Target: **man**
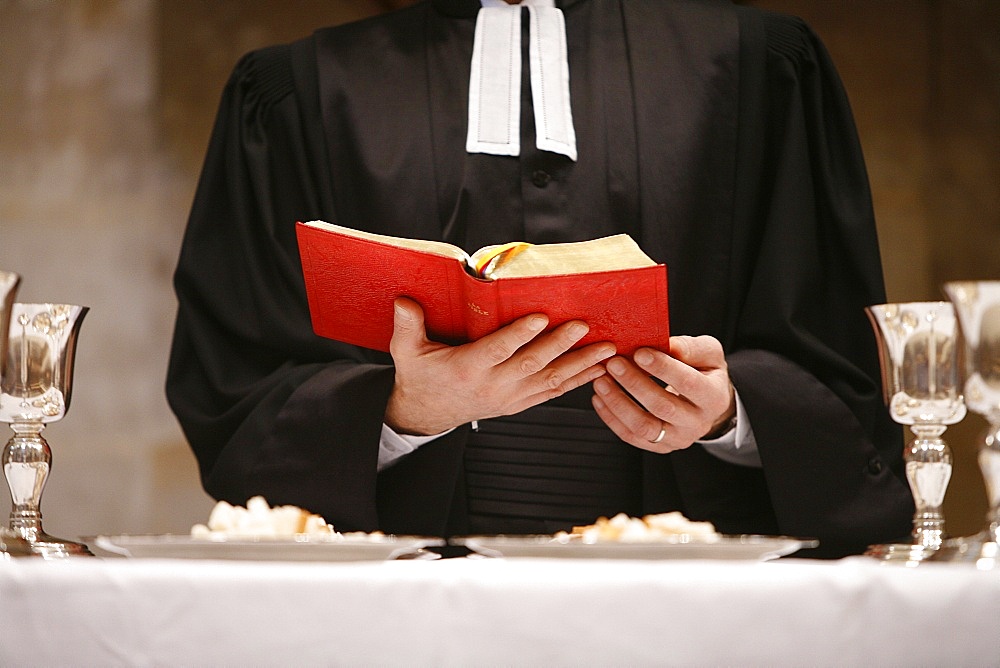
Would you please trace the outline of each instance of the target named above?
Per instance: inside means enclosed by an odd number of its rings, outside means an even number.
[[[317,32],[310,39],[249,54],[236,68],[224,96],[176,273],[179,310],[167,386],[169,398],[199,460],[204,486],[213,496],[239,503],[256,494],[321,513],[341,529],[444,535],[477,532],[547,532],[620,511],[635,515],[674,510],[734,533],[776,533],[818,537],[831,555],[906,535],[913,508],[902,472],[900,433],[882,407],[874,340],[862,308],[884,300],[878,248],[863,160],[845,95],[823,46],[800,20],[709,0],[580,0],[512,7],[490,0],[434,0],[378,18]],[[294,234],[294,221],[312,218],[396,236],[446,240],[471,250],[493,243],[576,241],[625,231],[670,272],[671,354],[647,348],[621,358],[607,342],[567,352],[587,327],[576,321],[548,330],[545,316],[530,316],[467,346],[449,347],[427,340],[419,304],[399,299],[390,357],[312,335]]]

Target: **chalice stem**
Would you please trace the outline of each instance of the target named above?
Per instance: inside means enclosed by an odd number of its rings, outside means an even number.
[[[15,422],[11,426],[15,433],[5,446],[3,453],[3,469],[11,495],[12,505],[9,528],[19,536],[30,541],[35,541],[44,535],[41,524],[40,500],[51,467],[51,449],[41,434],[44,424],[40,422]]]
[[[1000,499],[1000,415],[992,414],[991,423],[978,457],[980,467],[984,480],[989,506],[986,531],[989,535],[987,539],[994,543],[1000,543]]]
[[[940,548],[945,536],[945,523],[942,507],[952,472],[952,458],[950,449],[934,430],[929,433],[914,425],[913,429],[917,436],[905,456],[906,475],[913,495],[916,511],[914,515],[912,538],[915,545],[934,550]]]

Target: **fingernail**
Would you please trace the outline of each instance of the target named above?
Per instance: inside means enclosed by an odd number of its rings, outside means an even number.
[[[652,354],[647,350],[642,349],[636,352],[634,356],[635,362],[640,365],[645,366],[652,364],[654,359]]]
[[[545,327],[547,323],[547,318],[540,316],[536,316],[529,318],[527,325],[530,331],[541,331]]]
[[[410,313],[398,303],[394,303],[394,310],[395,314],[406,319],[412,319]]]
[[[613,346],[608,346],[597,349],[597,356],[599,360],[603,360],[614,356],[616,352],[616,348]]]
[[[625,372],[626,368],[624,363],[619,358],[614,358],[609,361],[606,365],[606,367],[612,374],[617,375],[621,375]]]
[[[607,381],[600,378],[594,380],[593,385],[596,392],[601,395],[607,395],[610,389],[607,384]]]
[[[575,323],[570,326],[569,331],[570,336],[577,340],[581,339],[587,334],[589,330],[588,326],[582,323]]]

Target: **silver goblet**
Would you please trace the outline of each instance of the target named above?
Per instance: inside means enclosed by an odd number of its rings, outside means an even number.
[[[20,281],[20,276],[15,273],[0,270],[0,384],[7,373],[7,338],[11,312],[16,294]],[[14,556],[26,556],[32,553],[26,541],[3,527],[0,527],[0,560],[4,560]]]
[[[1000,567],[1000,281],[961,281],[945,283],[944,289],[954,305],[962,331],[966,402],[971,410],[984,416],[989,424],[980,446],[978,460],[984,479],[989,505],[985,529],[975,536],[955,539],[948,542],[936,559],[950,561],[969,561],[984,569]]]
[[[63,419],[69,406],[77,337],[88,307],[64,304],[15,304],[12,309],[8,346],[8,373],[3,377],[0,395],[0,421],[9,422],[14,434],[4,447],[2,461],[13,504],[9,527],[13,533],[27,541],[36,553],[48,557],[92,554],[84,544],[52,537],[44,532],[41,523],[40,501],[51,465],[51,449],[41,434],[47,423]]]
[[[961,392],[958,356],[959,332],[953,307],[948,301],[885,304],[868,307],[866,311],[876,333],[881,363],[884,397],[893,420],[910,428],[914,436],[904,452],[905,470],[915,505],[911,543],[872,545],[865,554],[886,560],[922,561],[940,548],[945,537],[945,523],[942,506],[952,472],[952,456],[950,448],[941,437],[949,425],[956,423],[966,416],[966,407]]]

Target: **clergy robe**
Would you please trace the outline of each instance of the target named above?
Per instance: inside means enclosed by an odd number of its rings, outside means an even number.
[[[534,148],[529,95],[523,100],[521,156],[505,157],[465,153],[467,97],[477,0],[436,0],[248,54],[237,66],[225,90],[175,273],[179,308],[167,382],[168,398],[198,459],[203,485],[212,496],[238,504],[259,493],[275,504],[296,504],[323,515],[339,529],[438,535],[460,534],[470,530],[466,447],[471,430],[462,426],[378,473],[376,464],[384,409],[394,380],[390,356],[319,338],[311,330],[294,232],[294,221],[318,219],[385,234],[447,240],[470,249],[518,238],[533,242],[573,241],[615,232],[631,233],[650,256],[669,267],[671,333],[714,336],[722,342],[735,386],[748,412],[763,468],[726,464],[698,445],[667,455],[639,453],[639,512],[681,511],[692,519],[713,521],[722,531],[816,536],[836,554],[907,535],[913,508],[902,468],[902,436],[883,408],[874,339],[863,308],[884,301],[879,251],[863,159],[845,93],[823,45],[801,20],[712,0],[569,0],[559,3],[565,14],[578,162]],[[585,412],[579,391],[552,404]],[[579,420],[594,426],[591,411]]]

